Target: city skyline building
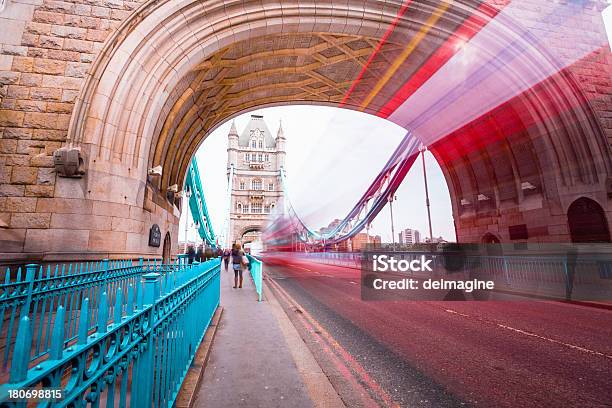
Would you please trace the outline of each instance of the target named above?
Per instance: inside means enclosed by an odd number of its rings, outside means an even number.
[[[398,238],[399,244],[411,244],[420,243],[421,241],[421,236],[420,231],[416,230],[417,229],[406,228],[398,234]]]

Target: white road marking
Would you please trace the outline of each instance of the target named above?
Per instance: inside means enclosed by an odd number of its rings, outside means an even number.
[[[607,358],[612,360],[612,355],[608,355],[604,353],[596,351],[583,347],[568,343],[562,341],[539,335],[534,333],[519,329],[509,326],[503,324],[490,322],[483,319],[477,319],[486,323],[490,323],[496,325],[497,327],[512,331],[526,336],[536,338],[557,344],[573,349],[586,353],[595,355]],[[470,317],[469,315],[461,313],[451,309],[445,309],[446,312],[453,314],[459,315],[465,317]]]
[[[445,311],[449,313],[454,314],[460,315],[465,317],[469,317],[469,315],[461,313],[458,312],[450,309],[445,309]]]
[[[502,328],[516,332],[524,335],[537,338],[561,345],[587,353],[596,355],[612,359],[612,355],[606,355],[606,354],[583,347],[563,342],[562,341],[550,338],[526,331],[501,324],[497,324],[497,326]]]

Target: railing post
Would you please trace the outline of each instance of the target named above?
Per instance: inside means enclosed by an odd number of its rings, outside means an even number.
[[[29,313],[31,304],[33,288],[35,277],[36,270],[38,269],[38,264],[27,264],[26,267],[26,276],[25,280],[28,284],[27,291],[27,296],[25,301],[20,312],[20,318],[23,318],[25,316],[29,316]]]
[[[146,348],[141,356],[142,361],[139,365],[139,378],[142,378],[142,391],[138,399],[139,406],[147,407],[151,406],[155,366],[154,365],[155,346],[154,335],[155,303],[160,295],[160,274],[156,273],[143,274],[144,284],[144,306],[151,305],[149,312],[149,326],[150,330],[144,343]]]
[[[160,293],[160,279],[159,281],[160,274],[156,273],[150,273],[143,275],[144,283],[144,305],[153,305],[159,297]]]
[[[9,383],[18,383],[26,380],[30,358],[32,337],[32,333],[30,320],[26,315],[20,320],[16,339],[15,348],[13,353],[9,377]]]

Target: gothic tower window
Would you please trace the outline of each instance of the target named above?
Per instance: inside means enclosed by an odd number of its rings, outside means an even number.
[[[260,203],[252,203],[251,206],[251,212],[257,214],[261,214],[262,212],[262,204]]]
[[[262,190],[262,180],[260,179],[256,179],[252,181],[252,190]]]
[[[263,147],[263,141],[261,138],[259,141],[259,148],[262,149]]]
[[[264,207],[264,213],[269,213],[270,211],[270,205],[266,204]]]
[[[246,184],[242,179],[240,182],[239,189],[241,190],[245,190],[246,188]]]
[[[242,208],[243,208],[241,203],[238,203],[237,206],[237,210],[239,213],[242,212]]]
[[[273,183],[269,183],[268,186],[268,191],[274,191],[274,185]]]
[[[242,213],[246,214],[247,213],[249,212],[249,204],[245,204],[243,207],[243,209]]]

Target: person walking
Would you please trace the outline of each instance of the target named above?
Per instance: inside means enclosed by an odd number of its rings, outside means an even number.
[[[195,258],[196,254],[195,250],[193,246],[194,245],[189,245],[187,251],[188,264],[192,264]]]
[[[196,253],[195,258],[200,263],[205,261],[204,251],[203,250],[202,245],[199,245]]]
[[[241,244],[237,243],[233,245],[231,253],[232,259],[232,265],[234,272],[235,277],[234,278],[234,284],[233,288],[242,288],[243,280],[243,258],[245,255],[244,251],[241,248]]]
[[[226,271],[228,270],[229,262],[231,253],[229,249],[226,248],[222,253],[222,255]]]

